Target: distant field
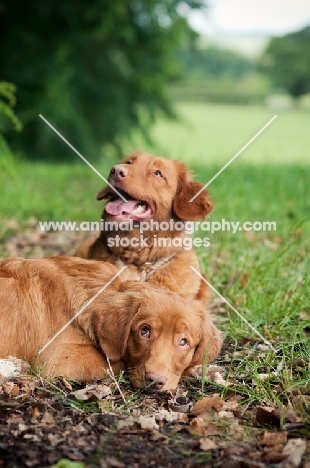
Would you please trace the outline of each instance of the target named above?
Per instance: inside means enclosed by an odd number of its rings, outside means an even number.
[[[304,109],[281,112],[275,120],[210,186],[210,191],[216,202],[216,210],[213,216],[238,216],[245,217],[265,214],[276,219],[291,210],[303,211],[310,203],[309,197],[310,175],[310,112]],[[186,162],[193,168],[197,178],[205,183],[257,133],[275,113],[263,107],[195,104],[182,104],[177,107],[180,114],[180,122],[159,121],[155,126],[152,133],[159,145],[152,146],[136,138],[132,144],[124,146],[124,153],[140,148],[172,158],[178,158]],[[47,219],[97,219],[102,205],[95,200],[96,193],[105,184],[93,171],[76,156],[77,164],[52,164],[25,162],[11,163],[8,168],[0,169],[0,215],[7,218],[26,219],[32,216]],[[113,161],[107,158],[92,163],[106,178]],[[91,160],[92,155],[84,155]],[[281,168],[278,163],[286,163]]]
[[[179,158],[185,161],[207,165],[213,162],[225,163],[237,153],[274,115],[279,115],[276,119],[238,158],[238,163],[290,163],[294,162],[310,164],[310,109],[278,111],[259,106],[248,106],[184,103],[177,106],[180,117],[179,123],[159,120],[151,134],[157,143],[157,147],[144,143],[138,137],[132,147],[143,147],[151,151],[156,151],[170,158]]]

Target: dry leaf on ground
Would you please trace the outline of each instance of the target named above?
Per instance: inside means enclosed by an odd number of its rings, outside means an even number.
[[[216,449],[217,449],[217,445],[212,439],[205,437],[201,437],[199,441],[200,447],[201,450],[206,451],[210,451]]]
[[[99,385],[88,385],[84,388],[71,393],[71,394],[75,396],[76,399],[83,401],[91,401],[100,400],[105,397],[112,394],[111,390],[108,386],[103,384],[101,385],[97,384]]]
[[[194,414],[199,415],[203,413],[211,411],[213,409],[217,411],[217,412],[221,411],[222,408],[224,403],[223,401],[218,394],[214,394],[213,396],[209,397],[205,397],[197,401],[194,405],[192,411]]]
[[[281,432],[264,432],[262,440],[260,442],[261,445],[265,445],[270,446],[281,444],[285,444],[287,440],[287,434],[289,434],[285,431]]]
[[[168,422],[178,422],[187,423],[188,421],[188,417],[185,413],[179,412],[171,412],[167,410],[163,409],[161,409],[155,415],[155,420],[160,421],[164,420]]]
[[[283,454],[288,454],[287,462],[289,462],[294,466],[292,467],[297,467],[300,465],[302,457],[305,452],[306,448],[306,441],[302,439],[298,438],[299,439],[290,439],[285,446],[283,450]]]
[[[190,432],[193,434],[197,434],[202,435],[205,437],[218,434],[218,427],[214,424],[210,422],[205,420],[201,417],[195,417],[190,423]]]
[[[147,416],[140,415],[137,419],[138,424],[140,425],[142,429],[159,429],[159,425],[157,424],[155,419],[155,415]]]

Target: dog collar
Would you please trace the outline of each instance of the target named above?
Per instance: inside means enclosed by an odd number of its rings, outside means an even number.
[[[156,272],[159,268],[167,263],[175,256],[177,252],[173,252],[169,255],[161,258],[153,262],[148,261],[138,266],[138,265],[134,264],[138,269],[140,273],[140,281],[143,282],[147,280],[149,276]],[[122,267],[126,265],[124,261],[117,257],[115,259],[115,264]]]

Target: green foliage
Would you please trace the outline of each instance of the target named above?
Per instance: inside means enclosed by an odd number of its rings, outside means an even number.
[[[266,79],[256,71],[257,66],[254,61],[236,52],[218,47],[214,46],[210,46],[206,48],[197,47],[193,40],[176,53],[183,67],[176,79],[173,81],[169,88],[172,98],[177,101],[187,101],[241,104],[246,104],[261,103],[265,99],[268,89],[268,85]]]
[[[22,126],[20,121],[15,114],[12,108],[16,105],[16,96],[15,98],[16,87],[14,84],[5,82],[0,82],[0,131],[1,133],[7,129],[8,123],[12,125],[17,130],[21,130]]]
[[[16,88],[12,83],[0,82],[0,169],[6,172],[12,173],[12,162],[13,158],[8,144],[4,136],[4,134],[9,128],[13,127],[15,130],[20,131],[22,127],[22,125],[18,117],[14,114],[13,108],[16,104],[16,100],[15,96]]]
[[[271,78],[275,86],[284,89],[294,98],[298,98],[306,93],[310,92],[310,25],[300,31],[288,34],[284,36],[272,38],[262,58],[262,62],[263,66]]]
[[[76,462],[69,460],[65,459],[61,459],[55,466],[54,464],[52,468],[82,468],[86,465],[82,462]]]
[[[111,145],[119,147],[119,136],[130,138],[132,128],[138,128],[145,132],[159,112],[172,117],[173,113],[164,85],[175,73],[178,61],[172,57],[172,52],[190,29],[184,17],[179,13],[180,7],[200,8],[200,0],[94,0],[87,2],[81,0],[26,2],[22,0],[0,0],[0,20],[2,37],[0,47],[0,58],[3,76],[16,84],[18,91],[17,111],[24,125],[24,132],[10,140],[14,148],[25,150],[28,157],[66,159],[76,157],[39,117],[40,113],[56,127],[65,137],[87,157],[98,154],[102,148]]]
[[[221,79],[225,78],[236,79],[242,78],[246,75],[255,71],[255,63],[246,57],[230,50],[212,46],[203,49],[192,46],[179,50],[178,55],[182,62],[187,76],[202,77]]]
[[[195,102],[200,103],[204,102],[222,104],[241,104],[245,105],[252,104],[261,104],[266,98],[268,90],[268,84],[262,75],[252,74],[238,79],[234,79],[226,77],[221,79],[202,77],[195,79],[192,75],[191,79],[169,86],[169,91],[173,100],[180,102]]]

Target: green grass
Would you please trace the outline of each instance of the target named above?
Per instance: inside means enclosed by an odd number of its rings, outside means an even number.
[[[156,152],[173,159],[180,159],[191,164],[195,163],[206,166],[213,163],[225,164],[229,160],[275,115],[278,116],[263,133],[238,157],[238,163],[254,164],[267,163],[283,163],[288,164],[296,162],[304,164],[310,164],[310,156],[309,152],[310,142],[310,109],[278,111],[261,106],[242,106],[188,103],[176,105],[176,109],[179,114],[179,121],[174,123],[170,121],[159,120],[153,129],[152,136],[156,143]],[[141,147],[150,151],[154,151],[154,146],[136,137],[131,147],[124,145],[126,152],[137,147]]]
[[[306,110],[283,112],[255,142],[210,185],[209,189],[216,206],[210,217],[210,221],[276,221],[276,232],[218,232],[213,234],[206,232],[202,235],[210,238],[210,248],[198,251],[202,267],[206,272],[211,283],[232,304],[281,352],[277,357],[268,352],[262,362],[255,354],[249,365],[247,355],[238,360],[228,354],[224,364],[236,374],[248,374],[252,380],[258,381],[260,372],[272,373],[281,356],[284,360],[284,370],[276,380],[278,390],[275,394],[275,386],[264,382],[243,387],[249,403],[285,401],[289,398],[289,390],[294,387],[303,388],[310,379],[308,338],[310,323],[310,166],[309,149],[310,145],[309,114]],[[10,171],[2,171],[0,175],[1,196],[0,200],[1,236],[8,235],[7,220],[16,220],[23,224],[32,216],[39,220],[99,220],[102,204],[96,201],[96,194],[103,185],[103,181],[84,164],[60,165],[35,164],[20,161],[10,166]],[[152,132],[160,147],[151,147],[138,141],[130,148],[123,147],[125,152],[139,147],[190,163],[197,179],[205,183],[275,114],[266,108],[184,104],[179,106],[184,124],[159,121]],[[226,341],[239,351],[246,342],[260,341],[226,304],[221,315]],[[104,161],[94,165],[107,177],[111,161]],[[296,372],[294,365],[296,359],[303,359],[307,363],[303,371]]]

